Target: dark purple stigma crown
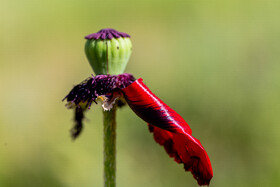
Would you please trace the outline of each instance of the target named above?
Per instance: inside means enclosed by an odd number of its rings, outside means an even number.
[[[85,39],[89,39],[88,40],[92,39],[99,40],[97,39],[102,39],[102,40],[116,38],[125,37],[129,37],[131,36],[126,33],[120,32],[110,28],[106,28],[108,29],[103,29],[96,33],[95,33],[85,36]]]

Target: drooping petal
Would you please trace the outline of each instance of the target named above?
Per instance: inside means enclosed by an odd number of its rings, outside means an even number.
[[[200,142],[192,136],[191,137],[192,132],[189,126],[181,116],[162,101],[154,94],[151,91],[142,81],[142,79],[139,79],[134,82],[122,90],[125,98],[128,104],[137,115],[145,121],[150,124],[150,131],[154,133],[154,138],[159,144],[164,146],[168,154],[175,159],[176,162],[180,163],[184,163],[184,167],[186,171],[190,171],[198,182],[199,185],[209,185],[211,179],[213,175],[212,167],[208,156],[205,150],[202,146]]]

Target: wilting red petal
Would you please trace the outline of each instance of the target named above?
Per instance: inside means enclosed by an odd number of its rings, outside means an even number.
[[[149,128],[152,133],[153,131],[155,141],[164,147],[167,153],[178,163],[184,163],[184,167],[186,171],[191,171],[194,177],[198,182],[199,185],[208,185],[213,175],[211,164],[206,152],[202,146],[199,141],[190,135],[187,135],[178,133],[174,133],[170,132],[149,124]]]
[[[149,124],[150,131],[154,133],[154,138],[159,144],[164,146],[168,154],[172,157],[174,157],[175,161],[179,163],[184,163],[184,167],[186,171],[191,171],[194,177],[198,182],[199,185],[208,185],[213,175],[212,167],[208,156],[206,152],[199,141],[192,136],[191,137],[192,132],[189,126],[181,116],[163,102],[154,94],[150,90],[142,81],[142,79],[138,79],[130,85],[123,89],[122,90],[125,98],[128,104],[137,115]]]

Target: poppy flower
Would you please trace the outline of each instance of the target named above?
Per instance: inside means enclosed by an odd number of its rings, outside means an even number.
[[[112,64],[121,61],[127,63],[129,57],[131,52],[131,45],[130,40],[122,40],[129,36],[128,34],[119,32],[112,29],[103,29],[97,33],[89,35],[85,39],[94,39],[94,41],[87,42],[86,53],[94,70],[97,75],[89,77],[81,83],[75,86],[63,100],[67,101],[66,107],[75,109],[75,116],[74,118],[75,124],[71,131],[72,136],[74,139],[79,136],[83,128],[84,112],[90,108],[93,102],[97,104],[98,99],[102,102],[102,106],[104,110],[111,110],[114,105],[121,106],[128,104],[135,114],[148,123],[149,132],[153,133],[155,141],[164,147],[169,156],[173,158],[178,163],[183,163],[185,171],[190,171],[197,181],[199,185],[209,185],[211,179],[213,175],[212,167],[208,156],[200,141],[192,136],[192,131],[188,124],[180,115],[161,100],[144,84],[142,78],[136,80],[131,74],[125,73],[116,73],[117,69],[110,69],[107,67],[117,67]],[[96,58],[100,52],[96,47],[98,41],[104,42],[107,38],[111,44],[106,43],[107,47],[106,53],[108,53],[108,46],[118,46],[122,45],[127,53],[122,60],[116,58],[121,56],[115,54],[123,54],[123,51],[119,52],[119,48],[111,53],[114,54],[109,57],[113,59],[111,66],[108,62],[108,54],[105,58]],[[106,60],[106,68],[96,65],[96,59],[102,61]],[[93,52],[87,49],[92,48],[98,52]],[[110,40],[118,38],[122,41]]]
[[[153,134],[155,141],[164,147],[169,156],[174,158],[177,163],[183,163],[185,170],[191,172],[199,185],[208,185],[213,175],[211,164],[208,156],[200,141],[192,136],[192,132],[189,126],[181,116],[162,101],[143,83],[142,79],[135,79],[132,75],[125,73],[127,74],[113,75],[101,75],[93,76],[84,81],[80,84],[75,86],[65,98],[68,102],[66,105],[71,108],[75,107],[75,121],[76,123],[72,130],[72,135],[74,139],[80,134],[82,127],[83,111],[90,108],[93,102],[96,102],[99,97],[103,103],[102,107],[105,110],[110,110],[115,102],[124,98],[127,103],[134,112],[142,119],[148,123],[149,129]]]

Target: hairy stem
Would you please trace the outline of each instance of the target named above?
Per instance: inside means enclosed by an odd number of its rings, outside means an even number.
[[[103,111],[104,132],[104,187],[115,187],[116,185],[116,111],[117,107],[115,106],[109,111]]]

